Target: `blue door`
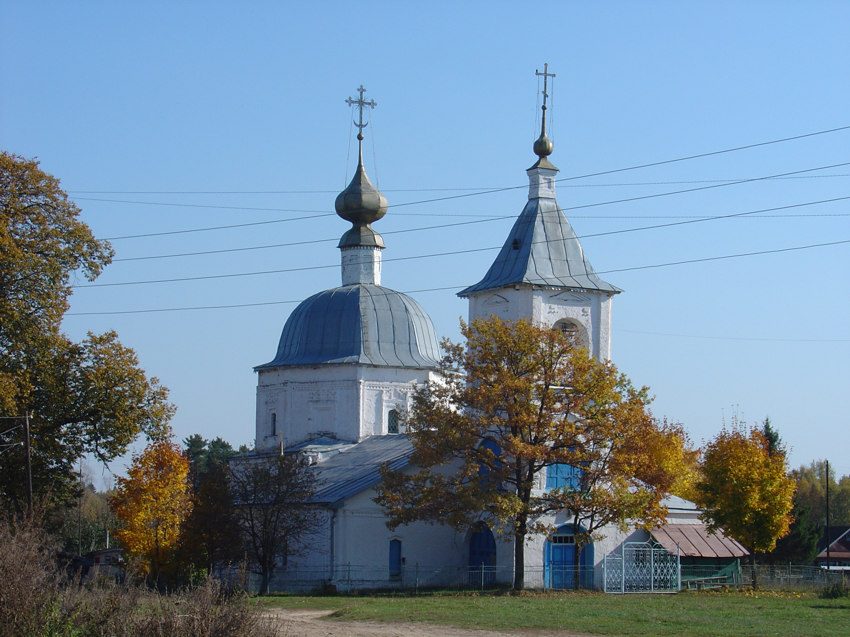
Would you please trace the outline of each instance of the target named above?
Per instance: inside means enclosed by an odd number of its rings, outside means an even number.
[[[389,549],[389,574],[391,578],[400,577],[402,573],[401,541],[397,539],[390,540]]]
[[[575,546],[574,527],[570,524],[560,526],[548,539],[545,546],[544,567],[545,584],[547,588],[562,589],[570,589],[574,587]],[[584,587],[590,587],[593,583],[593,547],[592,543],[583,547],[580,558],[580,584]]]
[[[496,546],[494,537],[488,526],[482,523],[476,526],[470,535],[469,554],[469,569],[470,583],[474,585],[482,584],[488,586],[495,583],[496,552]]]

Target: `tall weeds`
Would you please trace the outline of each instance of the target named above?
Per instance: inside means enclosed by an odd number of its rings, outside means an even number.
[[[3,634],[12,637],[94,636],[127,637],[181,635],[203,637],[273,636],[282,632],[268,619],[263,617],[243,591],[231,589],[209,576],[200,585],[169,594],[160,594],[136,583],[129,576],[122,585],[106,577],[87,582],[57,566],[55,549],[35,522],[10,523],[3,520],[0,524],[0,624]]]

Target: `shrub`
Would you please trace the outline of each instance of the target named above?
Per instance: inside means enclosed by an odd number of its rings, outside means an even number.
[[[277,633],[274,623],[260,614],[243,591],[230,588],[208,576],[198,586],[185,588],[172,595],[159,594],[138,584],[129,575],[121,585],[105,577],[84,583],[79,576],[59,568],[54,550],[47,537],[35,522],[11,523],[0,521],[0,609],[0,623],[3,635],[11,637],[83,635],[108,635],[116,637],[130,637],[178,635],[205,637],[271,636]]]
[[[842,582],[834,582],[824,587],[819,593],[818,596],[823,599],[836,599],[850,596],[850,589]]]

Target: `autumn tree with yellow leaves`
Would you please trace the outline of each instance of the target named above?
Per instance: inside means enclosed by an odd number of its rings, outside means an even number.
[[[696,501],[703,511],[702,516],[712,531],[720,529],[743,544],[751,552],[752,578],[753,589],[758,587],[757,572],[755,566],[755,553],[764,553],[773,550],[777,540],[787,534],[791,523],[795,481],[789,474],[785,450],[773,446],[763,430],[755,426],[748,429],[736,423],[730,428],[725,428],[704,447],[699,479],[695,488]]]
[[[607,525],[625,526],[627,522],[653,526],[667,515],[661,500],[681,485],[681,468],[693,465],[694,455],[680,426],[656,420],[649,410],[649,389],[636,387],[609,362],[599,362],[563,332],[521,321],[508,322],[492,317],[461,325],[466,343],[443,342],[442,379],[417,390],[407,422],[414,449],[410,459],[415,471],[385,471],[376,501],[387,509],[390,528],[419,520],[432,521],[468,529],[484,518],[514,537],[514,589],[524,588],[524,548],[527,534],[552,531],[543,520],[546,514],[568,510],[575,528],[575,585],[579,584],[580,551]],[[569,473],[571,478],[548,490],[543,487],[546,471]]]
[[[177,543],[181,524],[191,511],[191,501],[189,475],[190,463],[178,446],[169,440],[161,440],[150,443],[141,454],[134,455],[127,477],[119,477],[111,503],[117,517],[123,524],[123,528],[116,530],[117,537],[129,554],[140,559],[142,567],[151,580],[156,582]]]

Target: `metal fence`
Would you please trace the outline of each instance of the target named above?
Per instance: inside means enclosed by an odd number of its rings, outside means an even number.
[[[604,566],[603,589],[610,593],[663,593],[678,592],[681,587],[681,572],[679,556],[670,553],[658,544],[651,542],[627,542],[622,545],[620,553],[614,552],[605,557]]]
[[[413,593],[437,590],[480,591],[507,589],[513,586],[514,569],[510,566],[441,568],[423,565],[403,565],[399,576],[390,576],[388,568],[353,564],[340,564],[328,569],[293,569],[277,572],[271,583],[271,590],[278,592],[326,592],[355,593],[361,591],[395,591]],[[607,556],[599,572],[590,567],[582,569],[579,576],[581,587],[601,589],[613,593],[658,593],[721,587],[749,586],[751,579],[750,565],[746,564],[725,569],[683,565],[679,568],[677,557],[653,547],[634,547],[625,551],[626,563],[622,563],[623,551]],[[835,582],[850,584],[850,573],[837,571],[828,572],[822,568],[806,565],[757,565],[759,586],[766,589],[816,589]],[[535,590],[560,590],[571,589],[575,580],[572,567],[555,573],[552,568],[537,566],[525,568],[524,587]],[[259,578],[252,575],[253,588],[258,588]]]
[[[496,567],[483,566],[473,567],[437,567],[418,565],[403,565],[399,575],[391,576],[388,569],[354,564],[340,564],[328,569],[316,568],[300,568],[277,572],[270,583],[271,591],[314,592],[350,592],[380,590],[413,592],[438,589],[464,591],[479,591],[512,588],[514,579],[514,570],[512,566]],[[553,577],[552,568],[528,567],[524,571],[524,587],[530,589],[551,588],[555,590],[571,588],[574,580],[573,571],[561,573],[562,577]],[[594,572],[592,568],[580,570],[580,579],[583,587],[592,587]],[[251,584],[256,588],[259,581],[258,576],[252,576]],[[558,582],[558,587],[553,586],[553,582]]]

